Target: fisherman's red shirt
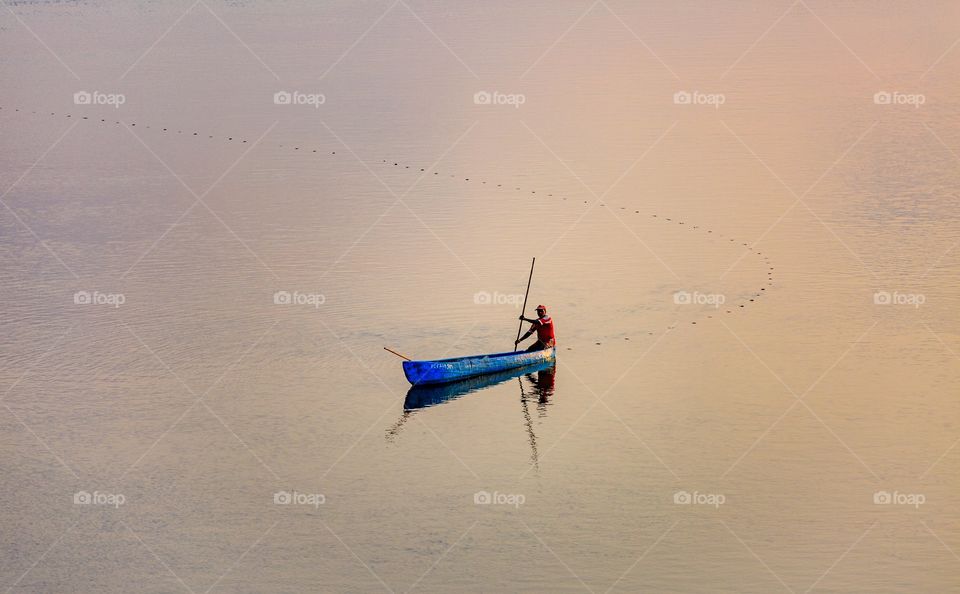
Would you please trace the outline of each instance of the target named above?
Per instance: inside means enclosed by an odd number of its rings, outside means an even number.
[[[532,326],[536,329],[539,342],[546,344],[550,344],[550,341],[555,341],[555,333],[553,319],[549,316],[545,316],[534,321]]]

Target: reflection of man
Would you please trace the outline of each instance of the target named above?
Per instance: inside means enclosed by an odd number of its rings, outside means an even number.
[[[530,319],[520,316],[519,320],[529,322],[532,324],[530,329],[519,339],[514,344],[518,344],[529,337],[535,330],[538,338],[527,350],[529,352],[547,349],[555,346],[555,333],[553,321],[551,317],[547,315],[546,307],[543,305],[538,305],[536,309],[538,318],[534,319]]]
[[[535,389],[539,397],[539,403],[543,404],[547,402],[554,392],[556,366],[551,366],[539,371],[534,382]]]

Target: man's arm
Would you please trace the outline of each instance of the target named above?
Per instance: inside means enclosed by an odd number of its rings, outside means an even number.
[[[532,325],[528,331],[520,338],[514,343],[517,344],[525,340],[532,335],[535,331],[537,326],[538,320],[534,319],[528,319],[522,316],[518,317],[522,321],[530,322]]]
[[[516,339],[515,344],[519,344],[521,342],[525,340],[533,334],[534,330],[534,328],[532,328],[529,330],[517,340]]]

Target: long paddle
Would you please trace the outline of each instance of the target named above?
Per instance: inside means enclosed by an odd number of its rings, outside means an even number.
[[[409,361],[413,360],[393,350],[384,346],[383,348],[387,351],[404,359],[408,361]]]
[[[522,310],[521,316],[525,316],[525,309],[530,288],[532,279],[532,275],[534,270],[535,260],[534,256],[531,263],[531,267],[528,279],[528,283],[525,294]],[[514,352],[518,351],[517,350],[517,342],[519,341],[522,330],[523,324],[523,320],[521,320],[518,328],[517,339],[514,346]]]

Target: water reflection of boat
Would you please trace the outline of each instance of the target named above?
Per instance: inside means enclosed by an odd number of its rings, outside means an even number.
[[[445,384],[420,385],[410,388],[405,399],[403,412],[399,420],[385,432],[388,443],[394,441],[407,421],[421,409],[441,404],[460,397],[516,378],[520,386],[520,397],[525,427],[531,450],[531,463],[535,468],[539,469],[539,459],[533,421],[528,402],[535,403],[538,418],[546,417],[546,407],[554,392],[556,367],[554,361],[542,361],[535,364]],[[529,387],[525,387],[522,376],[526,376]]]
[[[474,377],[459,381],[443,384],[416,385],[410,388],[406,396],[404,406],[404,410],[414,410],[439,404],[507,381],[527,374],[531,374],[554,369],[555,365],[554,361],[542,361],[532,365]],[[551,379],[549,389],[550,394],[553,390],[553,383]],[[546,375],[553,378],[552,371]]]

